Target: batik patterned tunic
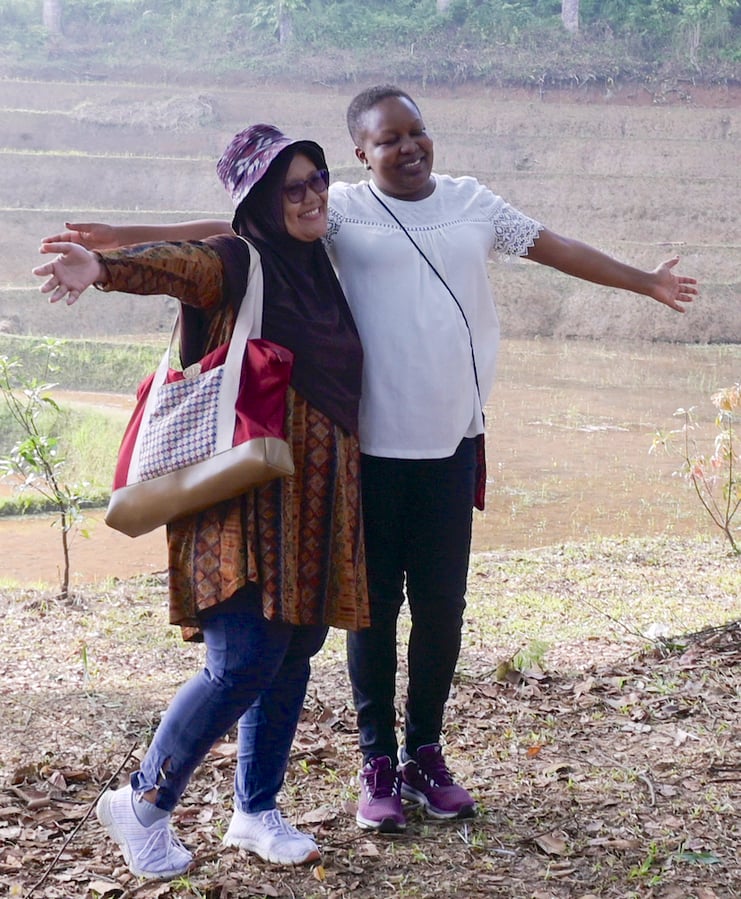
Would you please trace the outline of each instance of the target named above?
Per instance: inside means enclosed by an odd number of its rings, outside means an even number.
[[[359,477],[359,451],[357,437],[346,432],[289,387],[286,429],[293,455],[295,475],[270,482],[239,497],[170,524],[167,529],[169,562],[170,622],[182,626],[185,639],[199,639],[198,613],[222,602],[250,582],[260,585],[264,616],[298,625],[324,624],[355,630],[369,625]],[[152,244],[98,254],[110,277],[104,289],[141,294],[168,294],[201,311],[206,321],[204,355],[229,339],[234,326],[234,306],[225,300],[223,258],[206,242]]]

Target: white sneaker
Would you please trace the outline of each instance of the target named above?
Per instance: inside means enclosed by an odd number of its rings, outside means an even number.
[[[138,821],[132,805],[134,800],[131,785],[114,791],[106,791],[100,798],[96,807],[96,816],[111,837],[121,848],[126,864],[134,875],[150,879],[166,880],[185,873],[191,864],[193,857],[176,836],[169,824],[169,816],[146,827]]]
[[[228,830],[223,839],[223,844],[245,849],[257,855],[266,861],[279,865],[300,865],[320,860],[321,855],[313,838],[300,832],[286,821],[276,808],[256,813],[244,813],[235,808]]]

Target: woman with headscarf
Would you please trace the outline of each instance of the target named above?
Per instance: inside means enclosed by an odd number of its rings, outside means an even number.
[[[124,788],[104,793],[97,806],[98,819],[121,848],[130,870],[136,875],[164,880],[186,872],[193,857],[173,832],[169,820],[194,771],[214,743],[238,722],[238,743],[234,813],[223,841],[277,864],[303,864],[320,859],[316,842],[287,823],[276,807],[309,678],[311,657],[322,647],[329,625],[353,630],[369,625],[361,515],[357,429],[362,353],[354,322],[321,241],[326,232],[328,172],[322,148],[310,141],[293,141],[270,125],[255,125],[234,136],[216,168],[235,205],[234,236],[220,236],[201,241],[151,244],[93,254],[76,243],[46,243],[41,251],[59,254],[55,260],[35,269],[52,301],[74,302],[91,283],[105,290],[176,296],[182,303],[180,359],[185,367],[228,340],[248,279],[251,252],[259,251],[264,281],[262,337],[287,347],[295,354],[285,422],[295,462],[295,475],[279,479],[168,526],[171,623],[182,626],[184,639],[206,643],[205,667],[177,692],[159,726],[141,765]]]

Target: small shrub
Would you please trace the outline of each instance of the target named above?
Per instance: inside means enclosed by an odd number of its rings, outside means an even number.
[[[65,477],[66,460],[60,451],[59,440],[54,431],[61,410],[50,394],[53,384],[37,380],[22,378],[20,361],[0,355],[0,393],[20,433],[20,437],[7,454],[0,458],[0,477],[10,478],[17,484],[19,491],[31,490],[42,496],[56,511],[60,528],[64,567],[60,587],[60,596],[65,600],[69,593],[70,565],[70,551],[69,534],[75,528],[82,530],[83,517],[80,506],[82,486],[67,481]],[[46,355],[46,371],[51,372],[59,342],[48,340],[38,346]]]
[[[722,530],[735,553],[741,554],[741,549],[734,534],[738,529],[735,519],[741,505],[741,463],[736,428],[741,410],[741,382],[714,393],[711,400],[717,411],[716,422],[718,429],[711,455],[705,455],[698,448],[692,434],[697,428],[694,412],[694,408],[677,410],[674,414],[683,420],[682,426],[667,433],[657,433],[650,451],[661,447],[668,451],[676,451],[682,459],[682,467],[673,474],[683,477],[694,489],[702,505],[715,525]]]

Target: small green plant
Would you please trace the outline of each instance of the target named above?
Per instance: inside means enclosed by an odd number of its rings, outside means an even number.
[[[196,887],[191,878],[186,875],[183,875],[171,881],[172,886],[176,893],[181,893],[195,899],[206,899],[206,895]]]
[[[673,474],[682,477],[694,488],[699,500],[715,525],[722,530],[735,553],[741,554],[741,549],[734,534],[738,527],[734,520],[741,506],[741,456],[739,452],[736,428],[741,409],[741,382],[714,393],[710,399],[717,410],[715,421],[718,429],[712,454],[708,456],[700,452],[692,435],[698,426],[694,413],[694,408],[677,410],[674,414],[683,420],[682,426],[667,433],[659,432],[655,437],[650,451],[654,452],[661,447],[668,451],[676,449],[682,459],[682,467]]]
[[[522,647],[510,657],[500,661],[493,673],[496,681],[500,683],[508,682],[514,685],[520,684],[527,674],[537,668],[543,670],[544,666],[544,657],[549,645],[534,638],[527,647]]]
[[[69,594],[70,562],[70,532],[76,528],[85,536],[87,535],[82,525],[84,520],[80,507],[80,485],[68,483],[64,478],[65,459],[60,452],[58,438],[53,435],[54,426],[62,411],[49,393],[55,385],[35,379],[24,379],[20,373],[21,362],[0,354],[0,393],[20,433],[20,437],[7,454],[0,457],[0,478],[12,479],[20,491],[34,490],[50,503],[57,513],[57,522],[60,526],[63,561],[63,570],[60,587],[60,597],[66,599]],[[55,356],[59,345],[59,341],[47,340],[38,345],[38,351],[46,354],[44,370],[47,377],[53,370]]]
[[[85,640],[81,640],[79,646],[79,653],[83,676],[83,686],[86,691],[90,691],[93,679],[97,673],[97,669],[93,663],[90,657],[88,646]]]
[[[457,835],[466,846],[473,850],[481,851],[485,850],[487,843],[485,832],[481,828],[469,829],[469,824],[463,823],[462,828],[457,831]]]
[[[548,649],[548,644],[537,639],[533,639],[527,646],[520,649],[516,654],[513,661],[513,665],[518,671],[523,672],[536,668],[543,669],[545,655]]]
[[[430,860],[428,856],[424,850],[420,845],[415,843],[412,847],[411,852],[412,860],[417,863],[428,863]]]
[[[660,882],[660,877],[653,871],[658,861],[659,849],[655,842],[651,842],[641,863],[630,869],[629,876],[634,879],[643,879],[650,878],[647,884],[651,886],[656,885]]]

